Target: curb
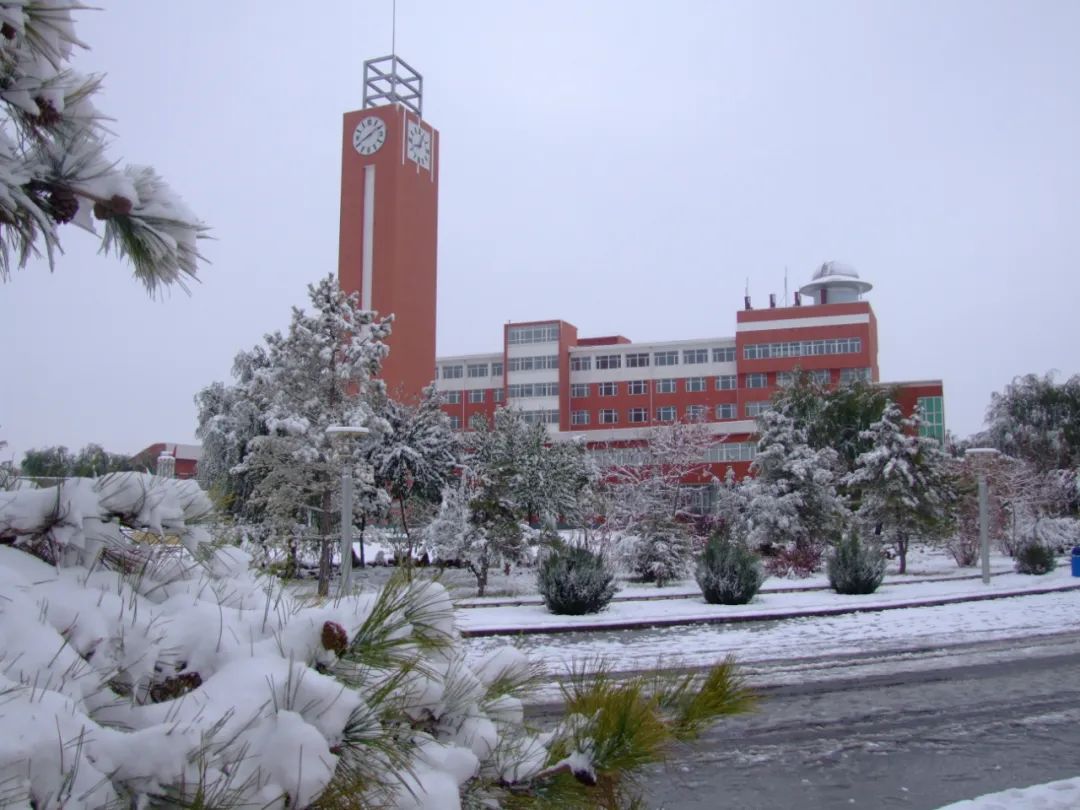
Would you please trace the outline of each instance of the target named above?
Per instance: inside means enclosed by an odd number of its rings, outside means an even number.
[[[984,594],[971,594],[931,598],[916,601],[862,605],[849,605],[768,613],[724,615],[690,618],[660,618],[645,620],[629,620],[573,625],[553,625],[529,628],[515,627],[498,627],[458,630],[463,638],[474,638],[496,636],[548,635],[581,632],[596,632],[644,629],[703,624],[730,624],[837,616],[849,614],[880,612],[899,609],[941,606],[966,602],[976,602],[1080,590],[1080,583],[1062,586]]]
[[[466,597],[454,604],[457,609],[481,609],[499,607],[543,606],[543,601],[541,597],[526,596],[519,598],[509,598],[482,602],[468,601],[478,597]],[[700,590],[696,587],[681,593],[668,593],[632,595],[615,595],[611,602],[659,601],[692,598],[700,595]],[[896,585],[907,585],[931,582],[956,582],[981,579],[981,573],[951,577],[947,576],[937,577],[929,576],[898,581],[886,581],[881,584]],[[769,594],[790,593],[807,593],[832,590],[828,585],[816,585],[779,588],[770,588],[760,592]],[[990,577],[1001,576],[1015,572],[1011,569],[991,572]]]

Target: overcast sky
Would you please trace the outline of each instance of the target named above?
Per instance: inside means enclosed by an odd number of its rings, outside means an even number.
[[[963,437],[979,429],[990,394],[1021,373],[1080,372],[1080,2],[802,2],[446,2],[398,0],[397,52],[425,76],[424,116],[441,132],[438,345],[440,355],[499,350],[504,321],[563,318],[587,335],[621,333],[636,341],[732,336],[746,282],[757,304],[783,290],[785,267],[793,290],[825,259],[848,261],[875,287],[868,297],[878,315],[882,379],[944,379],[947,427]],[[391,0],[297,3],[184,0],[97,0],[103,10],[80,13],[78,32],[93,50],[77,57],[77,70],[108,74],[98,106],[114,119],[116,159],[154,165],[213,230],[201,283],[151,301],[123,263],[96,255],[97,241],[68,227],[55,273],[36,263],[0,286],[0,321],[8,336],[0,361],[0,437],[16,460],[30,447],[99,443],[116,452],[133,452],[155,441],[194,441],[196,390],[228,375],[234,354],[288,323],[290,306],[305,303],[305,284],[337,269],[341,113],[362,106],[362,60],[391,51]]]

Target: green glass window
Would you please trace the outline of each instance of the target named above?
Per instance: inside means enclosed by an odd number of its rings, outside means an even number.
[[[931,396],[929,397],[919,397],[917,403],[921,416],[920,435],[932,437],[940,443],[944,443],[944,419],[943,398],[939,396]]]

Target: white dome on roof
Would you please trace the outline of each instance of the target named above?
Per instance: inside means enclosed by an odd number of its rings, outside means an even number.
[[[817,304],[832,303],[846,303],[860,300],[862,295],[869,291],[873,285],[861,279],[857,271],[850,265],[836,261],[825,261],[815,272],[811,281],[800,288],[800,293],[813,299]]]
[[[828,261],[823,263],[819,269],[813,275],[812,280],[817,280],[832,276],[840,276],[858,279],[860,274],[850,265],[836,261]]]

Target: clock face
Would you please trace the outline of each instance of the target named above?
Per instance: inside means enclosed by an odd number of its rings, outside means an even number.
[[[384,121],[376,116],[369,116],[360,120],[354,131],[353,140],[354,147],[359,154],[366,156],[374,154],[384,143],[386,139],[386,126]]]
[[[420,167],[429,170],[431,169],[432,146],[432,136],[430,131],[426,130],[417,122],[409,122],[407,130],[406,156]]]

